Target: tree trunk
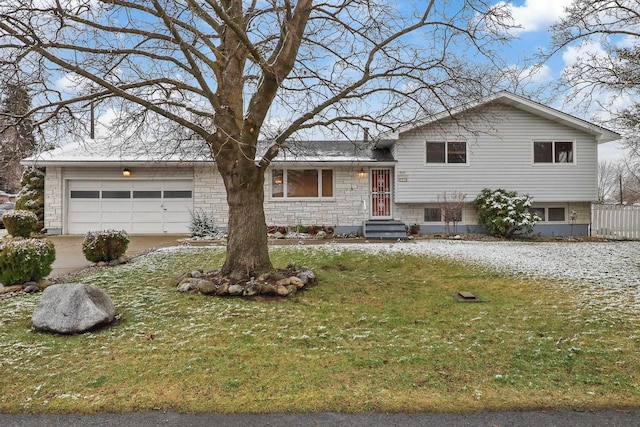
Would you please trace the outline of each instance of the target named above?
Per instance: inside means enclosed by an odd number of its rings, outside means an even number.
[[[273,269],[269,256],[267,238],[267,230],[264,212],[264,171],[253,162],[247,159],[239,159],[231,162],[222,160],[218,165],[218,169],[222,176],[226,189],[229,209],[228,236],[226,259],[221,271],[222,274],[231,278],[256,277],[262,273],[267,272]]]

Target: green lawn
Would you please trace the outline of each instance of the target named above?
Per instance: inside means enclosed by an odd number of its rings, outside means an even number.
[[[74,280],[101,286],[112,298],[121,317],[118,325],[92,333],[75,336],[57,336],[30,331],[30,319],[40,295],[0,300],[0,412],[73,412],[165,410],[206,412],[403,411],[463,412],[481,410],[555,408],[597,409],[640,407],[640,330],[637,317],[586,311],[579,303],[580,295],[551,282],[526,280],[454,262],[426,257],[387,254],[375,256],[359,252],[333,253],[326,249],[296,248],[272,248],[272,261],[280,267],[294,261],[315,268],[320,284],[287,300],[272,299],[248,300],[179,294],[175,288],[175,278],[185,270],[220,267],[224,253],[219,249],[193,249],[155,253],[128,265],[91,272]],[[457,291],[473,291],[488,301],[484,303],[459,303],[450,295]]]

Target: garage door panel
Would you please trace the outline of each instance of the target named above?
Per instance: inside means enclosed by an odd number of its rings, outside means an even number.
[[[135,210],[132,214],[132,219],[133,223],[145,222],[158,223],[163,222],[163,216],[162,212],[135,212]]]
[[[131,222],[132,216],[132,212],[102,212],[102,222],[106,224],[113,223],[126,223]]]
[[[131,230],[129,232],[134,234],[138,233],[139,234],[150,234],[159,233],[157,223],[151,223],[137,222],[139,223],[134,222],[131,226]]]
[[[98,202],[96,203],[74,203],[69,206],[69,214],[100,214],[100,203]]]
[[[193,182],[186,180],[160,180],[138,181],[134,180],[88,181],[72,180],[68,182],[67,211],[67,232],[73,234],[83,234],[87,232],[108,229],[121,229],[131,233],[187,233],[191,218],[190,210],[193,206]]]

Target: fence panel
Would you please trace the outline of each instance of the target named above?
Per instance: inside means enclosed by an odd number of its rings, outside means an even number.
[[[640,239],[640,206],[610,205],[600,205],[594,204],[592,207],[592,225],[591,232],[592,236],[616,239],[632,239],[636,240]]]

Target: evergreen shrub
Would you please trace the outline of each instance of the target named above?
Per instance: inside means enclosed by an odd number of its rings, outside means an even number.
[[[89,232],[87,233],[83,242],[82,249],[86,259],[93,262],[98,262],[102,261],[107,262],[114,260],[125,254],[129,243],[129,238],[126,231],[104,230],[105,231]]]
[[[30,167],[25,169],[22,176],[21,183],[22,188],[17,196],[15,209],[20,210],[28,210],[34,213],[38,220],[34,230],[41,231],[44,227],[44,189],[45,175],[42,170]]]
[[[18,237],[28,238],[35,229],[38,222],[38,218],[33,212],[26,210],[11,210],[5,212],[2,216],[2,220],[7,231],[11,236]]]
[[[523,232],[528,234],[532,232],[535,225],[541,219],[534,213],[529,212],[532,202],[532,197],[528,195],[519,195],[514,191],[507,191],[502,189],[492,190],[485,188],[476,198],[473,203],[474,207],[478,214],[478,221],[490,234],[505,237],[511,237],[519,233]]]
[[[0,244],[0,283],[6,286],[21,284],[30,281],[36,281],[47,276],[52,270],[52,265],[56,258],[54,242],[44,239],[7,239]]]

